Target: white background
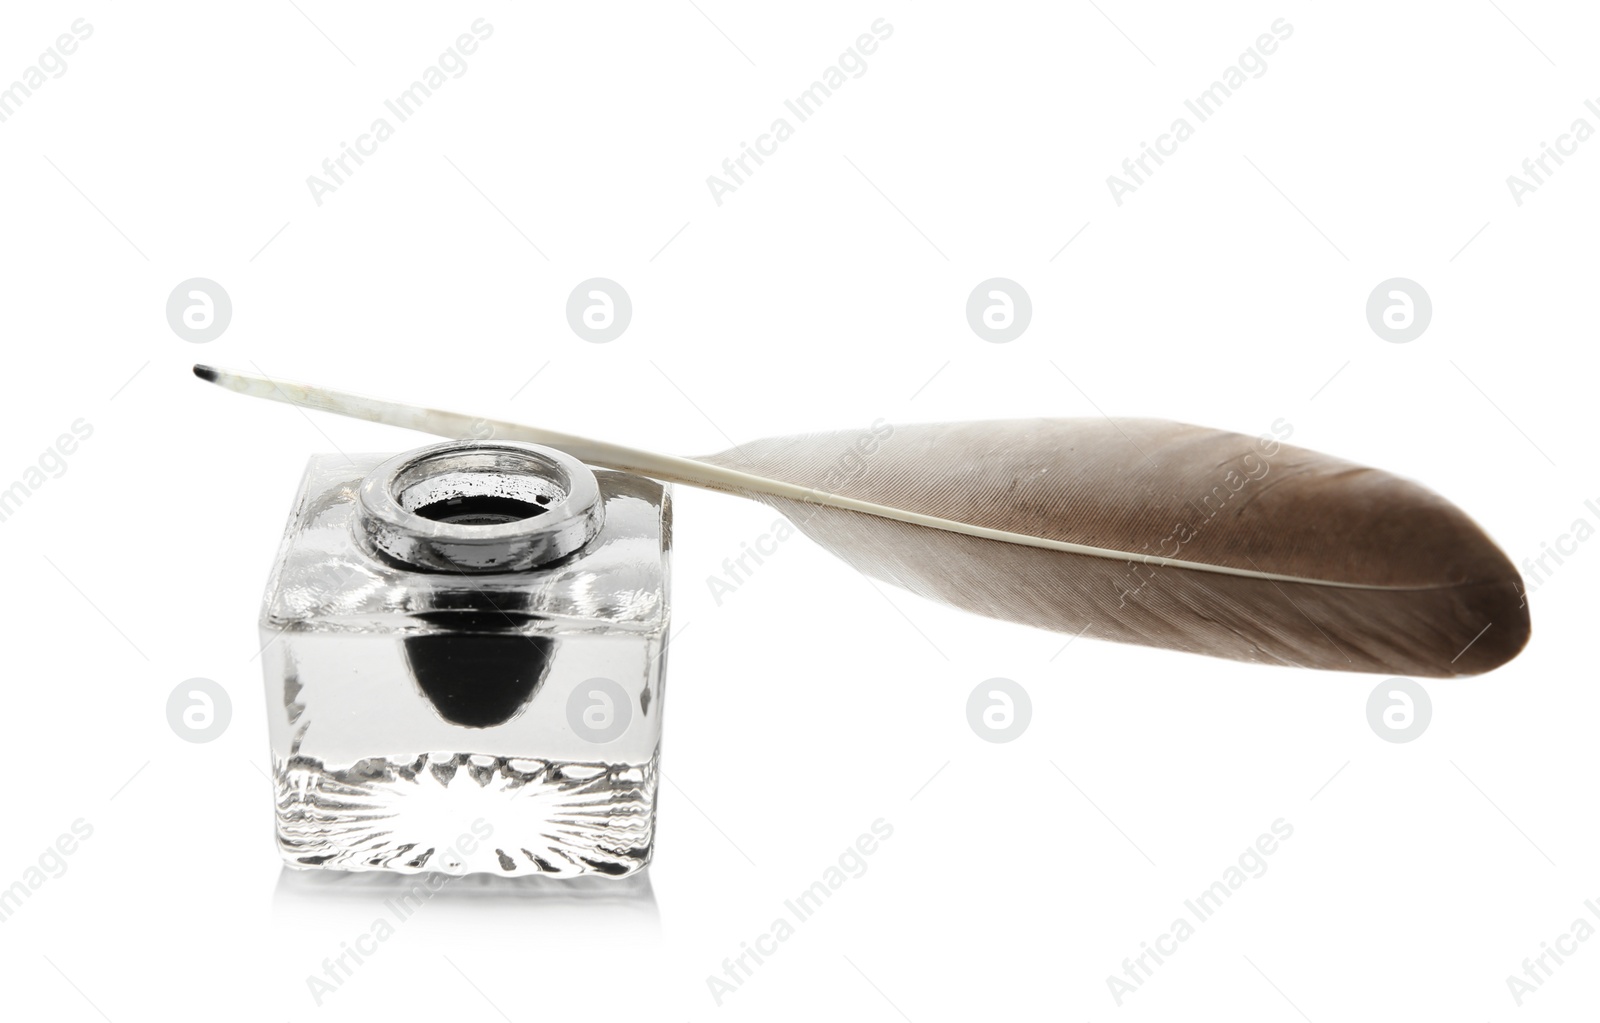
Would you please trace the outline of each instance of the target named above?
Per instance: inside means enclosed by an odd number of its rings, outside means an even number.
[[[1405,745],[1375,736],[1364,709],[1378,678],[1238,664],[1009,627],[873,586],[799,537],[718,606],[705,579],[772,526],[772,512],[732,498],[677,490],[675,628],[657,853],[647,884],[618,897],[553,899],[463,885],[427,905],[318,1008],[305,980],[380,915],[385,889],[306,884],[281,872],[273,842],[254,617],[301,465],[315,451],[400,451],[427,438],[224,395],[188,375],[197,359],[692,455],[766,435],[919,421],[1024,416],[1157,416],[1256,434],[1287,418],[1296,443],[1420,479],[1466,508],[1520,565],[1593,512],[1594,232],[1600,140],[1586,143],[1518,206],[1505,181],[1600,97],[1594,10],[1563,3],[1139,5],[1121,0],[969,6],[815,4],[765,13],[718,0],[569,8],[496,2],[453,10],[287,0],[248,6],[9,5],[0,34],[0,85],[19,75],[81,16],[94,34],[0,126],[0,274],[7,369],[0,488],[23,475],[77,418],[95,432],[1,527],[7,646],[1,888],[17,880],[80,817],[94,833],[0,930],[0,989],[8,1018],[813,1019],[1569,1019],[1600,996],[1600,939],[1586,942],[1517,1008],[1506,983],[1600,898],[1591,793],[1597,783],[1592,598],[1600,544],[1581,545],[1532,597],[1534,640],[1521,658],[1484,678],[1430,682],[1432,727]],[[319,207],[305,182],[481,16],[495,29],[467,65]],[[1106,984],[1279,817],[1295,830],[1253,879],[1119,1007]],[[1294,33],[1144,186],[1116,205],[1105,182],[1281,17]],[[852,78],[720,207],[705,184],[881,16],[895,31]],[[718,1007],[706,984],[879,817],[895,831],[853,878]],[[212,344],[187,344],[165,322],[168,292],[195,275],[221,282],[234,301],[232,325]],[[635,318],[617,342],[588,344],[567,327],[567,293],[593,275],[625,285]],[[976,282],[1012,277],[1032,295],[1032,325],[1009,345],[980,341],[963,314]],[[1425,286],[1435,315],[1419,341],[1391,345],[1367,327],[1367,293],[1395,275]],[[185,743],[166,724],[167,694],[198,675],[232,694],[233,724],[211,744]],[[1010,744],[985,743],[966,724],[967,694],[998,675],[1032,694],[1032,725]]]

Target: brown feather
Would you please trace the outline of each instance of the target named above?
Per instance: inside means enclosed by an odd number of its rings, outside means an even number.
[[[452,437],[492,436],[554,446],[595,465],[755,498],[778,508],[819,543],[861,571],[930,598],[992,617],[1070,633],[1251,661],[1340,670],[1441,677],[1486,672],[1512,659],[1527,642],[1530,626],[1520,578],[1508,559],[1462,511],[1417,483],[1310,451],[1226,432],[1156,420],[1028,420],[920,425],[762,440],[696,461],[521,424],[399,403],[256,375],[196,366],[200,378],[239,393]]]
[[[744,495],[770,503],[825,548],[867,575],[969,611],[1045,629],[1243,660],[1326,669],[1437,677],[1478,674],[1511,660],[1527,641],[1530,627],[1519,575],[1508,559],[1463,511],[1417,483],[1307,450],[1228,432],[1157,420],[1051,419],[900,426],[881,442],[848,432],[760,440],[698,460],[857,499],[993,529],[1128,553],[1119,559],[1017,544],[746,490]],[[1145,555],[1290,578],[1269,579],[1142,562]]]

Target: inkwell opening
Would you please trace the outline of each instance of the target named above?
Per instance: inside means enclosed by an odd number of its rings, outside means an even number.
[[[538,617],[525,610],[528,576],[575,556],[601,531],[604,510],[594,473],[580,461],[555,449],[518,442],[462,442],[438,444],[388,459],[360,484],[357,528],[365,547],[381,558],[412,571],[453,575],[460,584],[439,590],[432,605],[412,613],[423,627],[403,640],[407,663],[420,692],[445,721],[466,727],[489,728],[510,721],[532,700],[550,667],[557,640],[528,628]]]

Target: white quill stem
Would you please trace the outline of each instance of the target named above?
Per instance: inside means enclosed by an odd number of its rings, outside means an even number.
[[[592,465],[721,492],[747,492],[831,507],[986,539],[1158,567],[1178,568],[1281,582],[1316,582],[1321,585],[1361,589],[1405,589],[1323,580],[1167,558],[1155,555],[1083,545],[970,524],[830,493],[681,456],[662,454],[508,421],[492,419],[386,400],[313,385],[272,379],[265,376],[196,365],[196,376],[236,393],[455,439],[486,435],[554,447]]]

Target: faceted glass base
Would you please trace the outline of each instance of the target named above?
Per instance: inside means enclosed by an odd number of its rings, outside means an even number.
[[[306,757],[274,761],[279,847],[286,862],[293,867],[421,873],[575,876],[591,874],[626,876],[648,865],[652,846],[659,755],[639,764],[556,762],[465,754],[429,753],[411,760],[367,759],[338,771]]]

